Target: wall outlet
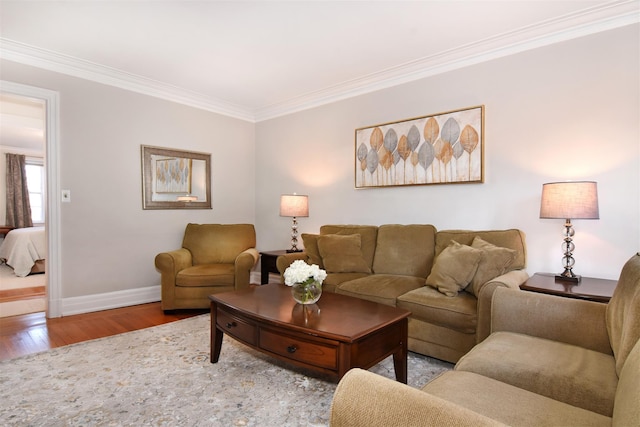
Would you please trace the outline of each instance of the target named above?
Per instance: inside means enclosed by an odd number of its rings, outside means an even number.
[[[71,199],[71,195],[70,190],[62,190],[62,196],[61,198],[63,203],[70,203]]]

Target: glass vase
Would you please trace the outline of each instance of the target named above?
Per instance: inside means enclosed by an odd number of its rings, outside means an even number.
[[[310,283],[297,283],[292,286],[292,294],[293,298],[297,303],[302,304],[313,304],[317,302],[320,298],[322,293],[322,286],[320,282],[315,281]]]

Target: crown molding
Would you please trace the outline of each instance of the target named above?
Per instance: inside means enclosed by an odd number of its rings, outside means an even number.
[[[384,89],[439,74],[529,50],[633,24],[640,23],[640,2],[636,0],[625,0],[610,3],[556,18],[472,43],[371,74],[279,103],[273,104],[259,109],[255,112],[256,122],[262,121]]]
[[[228,116],[254,122],[254,114],[251,110],[238,105],[220,100],[162,82],[129,73],[81,59],[0,37],[0,58],[80,78],[171,101]]]
[[[164,83],[66,55],[61,54],[0,37],[0,58],[113,86],[251,122],[259,122],[417,80],[457,69],[541,47],[640,22],[640,0],[621,0],[586,9],[579,12],[562,16],[485,39],[351,80],[281,102],[262,107],[255,110]]]

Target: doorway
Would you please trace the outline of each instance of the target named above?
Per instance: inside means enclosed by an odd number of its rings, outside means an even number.
[[[6,168],[5,153],[24,155],[26,159],[26,170],[33,225],[38,230],[38,244],[43,257],[46,252],[46,144],[46,104],[44,100],[32,98],[10,93],[2,92],[0,96],[0,152],[2,156],[0,163]],[[44,311],[46,307],[46,278],[44,274],[18,274],[7,263],[1,263],[0,268],[0,317],[6,317]],[[6,182],[3,175],[0,187],[0,224],[6,224]],[[7,243],[16,243],[15,250],[22,249],[22,242],[14,241],[12,234],[7,240]],[[21,259],[30,260],[25,254]],[[7,229],[1,233],[6,236]],[[5,236],[0,236],[3,241]]]
[[[40,145],[36,148],[35,141],[31,151],[24,154],[33,159],[40,153],[45,179],[43,202],[43,211],[46,240],[46,270],[44,274],[39,274],[44,278],[43,282],[46,289],[45,309],[47,317],[58,317],[62,316],[60,304],[60,243],[59,239],[60,219],[58,166],[59,162],[58,153],[59,107],[58,93],[53,91],[6,81],[0,81],[0,101],[2,102],[3,126],[5,122],[4,106],[32,111],[40,109],[43,117],[40,121],[40,126],[36,125],[37,119],[26,114],[27,118],[15,119],[14,123],[21,124],[33,134],[39,133],[43,134],[44,140],[40,139]],[[18,148],[9,146],[9,140],[13,144],[18,144],[17,140],[9,139],[3,130],[1,142],[2,151],[6,152],[7,148]],[[3,199],[6,193],[2,193]]]

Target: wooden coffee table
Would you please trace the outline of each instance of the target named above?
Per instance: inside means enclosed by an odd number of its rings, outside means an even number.
[[[368,369],[392,354],[397,381],[407,383],[407,327],[409,311],[347,296],[325,292],[316,304],[302,305],[295,303],[291,295],[291,288],[281,284],[271,284],[261,286],[253,286],[245,290],[210,295],[211,305],[211,363],[216,363],[219,359],[224,333],[243,343],[275,358],[325,374],[337,381],[350,369],[356,367]]]

